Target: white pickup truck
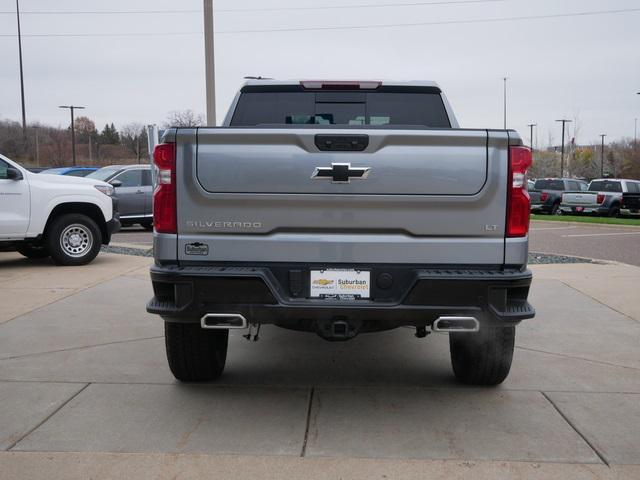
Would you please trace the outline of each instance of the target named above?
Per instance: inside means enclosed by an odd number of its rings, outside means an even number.
[[[104,182],[86,178],[32,173],[0,154],[0,250],[15,250],[29,258],[42,258],[50,256],[55,263],[61,265],[83,265],[92,261],[100,251],[101,245],[109,243],[111,234],[118,230],[120,225],[112,186]]]

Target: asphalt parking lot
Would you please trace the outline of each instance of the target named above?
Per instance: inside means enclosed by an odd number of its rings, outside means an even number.
[[[535,252],[548,253],[555,253],[622,262],[633,265],[640,266],[640,219],[637,227],[569,223],[554,221],[538,221],[532,222],[530,232],[530,250]]]
[[[212,478],[292,478],[640,478],[640,306],[636,299],[640,267],[610,264],[535,265],[532,299],[539,315],[519,328],[512,374],[501,387],[489,389],[466,388],[455,383],[449,365],[447,336],[437,334],[418,340],[409,329],[360,336],[350,343],[328,343],[312,335],[265,327],[258,342],[250,344],[238,334],[232,334],[227,370],[218,384],[185,385],[175,382],[166,365],[161,321],[143,310],[151,291],[147,273],[151,258],[104,254],[87,267],[55,268],[46,261],[31,261],[7,252],[0,254],[0,302],[11,307],[0,312],[0,451],[0,475],[3,479],[88,477],[97,478]]]

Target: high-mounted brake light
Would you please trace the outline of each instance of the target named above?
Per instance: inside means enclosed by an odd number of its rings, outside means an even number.
[[[605,195],[603,194],[597,194],[597,203],[600,204],[604,203],[605,199]]]
[[[303,81],[300,81],[301,86],[306,89],[325,90],[352,90],[356,89],[365,90],[370,90],[379,88],[383,82],[379,81],[337,81],[315,80],[307,80]]]
[[[154,149],[153,156],[156,172],[156,186],[153,193],[153,221],[156,232],[161,233],[177,233],[176,190],[176,159],[175,144],[170,143],[158,144]]]
[[[523,237],[527,235],[529,228],[530,204],[530,198],[526,186],[526,175],[527,171],[532,164],[532,154],[529,148],[521,146],[514,146],[509,148],[509,182],[507,200],[507,237]]]

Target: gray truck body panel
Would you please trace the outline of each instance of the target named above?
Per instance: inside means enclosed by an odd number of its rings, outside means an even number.
[[[323,129],[200,128],[171,130],[165,134],[164,141],[173,140],[177,146],[178,235],[155,234],[156,258],[160,261],[284,262],[456,264],[526,265],[527,238],[505,240],[506,190],[508,145],[520,142],[513,132],[478,130],[331,130],[331,134],[366,134],[372,140],[363,152],[318,152],[313,136],[328,132]],[[367,180],[355,179],[346,185],[311,178],[315,168],[329,166],[333,163],[347,163],[372,169]],[[187,244],[206,243],[208,253],[195,257],[187,252]]]

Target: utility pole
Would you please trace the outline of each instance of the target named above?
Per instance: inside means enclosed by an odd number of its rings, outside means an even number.
[[[26,146],[27,138],[26,124],[25,101],[24,90],[23,67],[22,55],[21,34],[20,17],[19,4],[19,0],[16,0],[17,29],[18,37],[19,61],[20,84],[21,92],[22,125],[23,137],[23,142]]]
[[[38,131],[39,133],[39,126],[35,125],[33,128],[35,132],[35,150],[36,166],[40,167],[39,148],[39,136]]]
[[[602,134],[600,135],[601,139],[601,178],[604,178],[604,140],[607,135],[606,134]]]
[[[74,113],[74,109],[84,109],[84,106],[77,106],[69,105],[67,106],[63,105],[58,108],[66,109],[70,109],[71,119],[71,127],[72,149],[72,165],[76,167],[76,151],[75,136]]]
[[[534,127],[537,127],[537,124],[529,124],[528,126],[530,129],[530,146],[532,153],[534,150]]]
[[[562,122],[562,133],[561,154],[561,159],[560,178],[564,177],[564,153],[565,131],[565,124],[570,122],[571,124],[572,120],[564,119],[559,119],[561,120],[556,120],[556,122]]]
[[[504,104],[503,121],[504,129],[507,129],[507,81],[509,77],[503,77],[504,84],[503,91],[503,106]]]
[[[203,0],[204,22],[205,59],[206,104],[206,108],[207,126],[216,126],[215,87],[214,34],[213,15],[213,0]]]
[[[637,134],[638,118],[635,118],[634,138],[634,147],[637,143]]]

